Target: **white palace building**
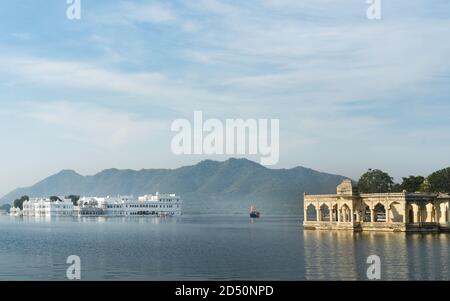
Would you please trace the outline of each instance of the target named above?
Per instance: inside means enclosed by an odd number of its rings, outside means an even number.
[[[74,214],[81,216],[91,215],[114,216],[177,216],[181,215],[181,211],[182,201],[180,197],[174,194],[160,194],[158,193],[154,195],[147,195],[141,196],[136,199],[131,196],[105,197],[83,197],[78,201],[78,205],[74,210]]]
[[[23,203],[23,209],[21,215],[26,216],[72,216],[74,211],[74,205],[70,199],[63,199],[62,201],[58,200],[54,202],[49,199],[43,198],[38,198],[32,199]],[[20,214],[20,211],[13,214],[16,215],[20,215]]]
[[[181,215],[181,211],[182,201],[180,197],[174,194],[161,194],[157,193],[154,195],[146,195],[136,198],[131,196],[103,197],[81,197],[75,206],[70,199],[61,198],[57,201],[53,201],[48,198],[36,198],[23,202],[23,210],[16,208],[11,209],[10,214],[14,216],[54,217],[53,216],[63,217],[66,216],[165,216],[177,216]]]

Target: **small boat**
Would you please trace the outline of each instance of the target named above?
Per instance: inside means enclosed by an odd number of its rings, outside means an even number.
[[[250,217],[253,218],[259,218],[260,216],[260,212],[256,210],[256,208],[253,204],[250,208]]]

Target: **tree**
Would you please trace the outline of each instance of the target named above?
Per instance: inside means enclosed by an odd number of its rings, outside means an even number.
[[[58,196],[52,196],[49,198],[51,202],[62,201]]]
[[[401,184],[396,183],[394,184],[393,185],[391,191],[392,192],[402,192],[403,190]]]
[[[13,207],[18,208],[20,208],[20,210],[23,210],[23,204],[25,201],[29,201],[29,197],[27,196],[23,196],[19,199],[14,200],[13,205]]]
[[[9,204],[5,204],[1,206],[0,205],[0,210],[5,210],[3,211],[9,212],[11,207],[11,205]]]
[[[429,187],[430,191],[435,192],[450,193],[450,167],[443,169],[435,172],[428,176],[427,180],[428,180]]]
[[[423,183],[420,186],[419,191],[422,192],[430,192],[431,190],[428,180],[429,179],[425,179]]]
[[[70,196],[66,196],[66,198],[71,200],[74,206],[76,206],[77,205],[80,198],[80,196],[76,195],[68,195]]]
[[[370,169],[361,176],[358,182],[358,187],[361,193],[383,193],[392,191],[393,185],[394,185],[393,178],[389,176],[389,174],[377,169]]]
[[[422,184],[424,183],[425,179],[424,177],[420,176],[414,176],[410,175],[412,176],[402,178],[402,183],[400,186],[400,191],[402,191],[404,190],[408,192],[416,192],[421,191]]]

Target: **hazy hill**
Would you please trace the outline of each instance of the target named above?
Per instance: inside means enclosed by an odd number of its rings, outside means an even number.
[[[185,201],[184,212],[189,213],[207,212],[212,213],[246,213],[250,204],[256,204],[263,213],[271,213],[280,214],[301,212],[301,200],[304,192],[311,193],[332,193],[344,177],[320,172],[302,167],[297,167],[290,169],[270,169],[254,162],[244,159],[230,159],[223,162],[208,160],[203,161],[195,165],[182,167],[175,169],[158,169],[128,170],[108,169],[92,176],[83,176],[71,170],[64,170],[41,181],[30,187],[16,189],[0,199],[0,203],[10,203],[15,199],[23,195],[34,197],[57,195],[63,196],[71,194],[95,196],[118,195],[140,195],[158,192],[163,193],[173,192],[181,195]]]

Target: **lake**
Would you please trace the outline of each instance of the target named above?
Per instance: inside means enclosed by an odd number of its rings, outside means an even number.
[[[265,216],[257,220],[251,220],[247,216],[227,215],[186,215],[178,218],[139,217],[135,218],[63,218],[41,219],[0,216],[0,280],[65,280],[67,266],[66,260],[69,255],[78,255],[81,259],[81,280],[343,280],[366,279],[367,257],[374,254],[381,258],[381,275],[384,280],[450,280],[450,234],[361,233],[303,230],[300,216]]]

